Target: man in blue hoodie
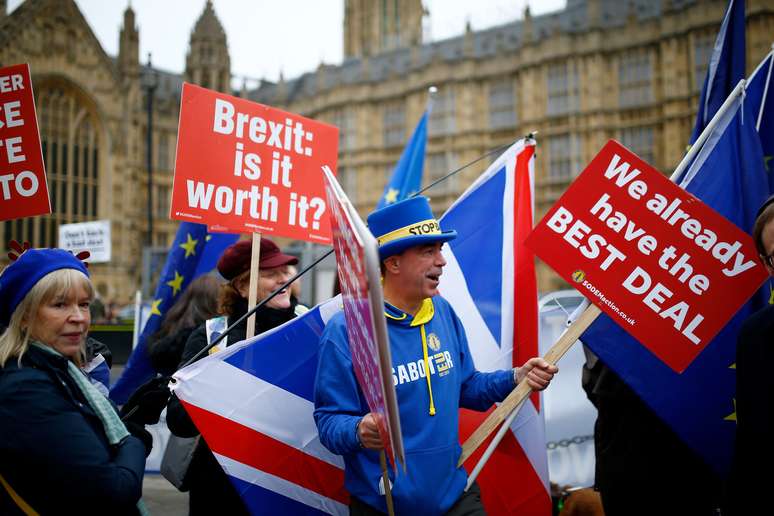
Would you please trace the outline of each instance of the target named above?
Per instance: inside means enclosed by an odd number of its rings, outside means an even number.
[[[447,301],[438,295],[439,280],[446,263],[441,253],[443,243],[456,237],[456,231],[442,231],[432,213],[427,197],[415,197],[375,211],[368,218],[369,228],[378,240],[382,270],[386,317],[408,473],[399,473],[396,479],[389,471],[396,513],[426,516],[440,514],[484,514],[477,485],[464,492],[468,474],[457,464],[461,451],[458,434],[458,409],[462,407],[483,411],[506,397],[518,382],[526,380],[533,389],[541,390],[547,387],[557,369],[541,358],[531,358],[523,366],[510,370],[482,373],[475,369],[462,324]],[[351,496],[351,515],[375,515],[387,512],[379,456],[382,447],[375,416],[370,410],[355,377],[349,346],[345,319],[342,311],[329,321],[321,337],[318,371],[315,386],[315,417],[321,441],[332,452],[342,455],[345,461],[345,485]]]

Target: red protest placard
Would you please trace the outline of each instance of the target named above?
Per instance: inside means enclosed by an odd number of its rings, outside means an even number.
[[[28,64],[21,64],[0,69],[0,221],[44,214],[51,212],[35,109],[33,91]]]
[[[384,303],[381,287],[378,254],[378,244],[350,204],[340,186],[330,172],[326,172],[326,189],[333,232],[333,243],[336,254],[338,275],[340,281],[351,355],[355,374],[371,411],[376,414],[380,437],[395,468],[396,459],[405,466],[405,460],[396,393],[392,377],[392,361],[383,309]]]
[[[767,274],[758,259],[751,237],[689,193],[680,188],[620,144],[610,140],[539,223],[526,242],[535,253],[659,358],[677,372],[682,372],[765,280]]]
[[[183,87],[172,199],[169,217],[247,233],[260,232],[326,244],[332,241],[321,165],[327,165],[335,169],[337,157],[338,128],[277,109],[185,83]]]

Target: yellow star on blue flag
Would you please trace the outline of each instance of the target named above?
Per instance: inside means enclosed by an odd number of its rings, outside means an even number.
[[[198,240],[192,238],[190,233],[187,234],[187,241],[178,245],[185,250],[185,259],[192,255],[196,256],[195,250]]]
[[[167,281],[165,284],[173,288],[173,296],[176,296],[181,289],[182,288],[182,284],[184,280],[184,276],[180,275],[177,271],[174,271],[174,279]]]
[[[215,267],[218,259],[226,248],[237,240],[239,236],[227,234],[208,235],[206,225],[187,222],[182,222],[178,228],[159,276],[154,295],[150,299],[150,315],[121,376],[112,387],[110,397],[119,404],[125,404],[129,397],[141,385],[156,374],[146,351],[149,340],[159,329],[168,309],[196,277],[207,273]]]
[[[162,314],[160,310],[160,306],[163,301],[163,299],[155,299],[152,304],[150,312],[150,316],[155,315],[161,316]]]
[[[736,401],[737,400],[733,399],[734,411],[730,414],[727,416],[723,418],[725,419],[723,420],[736,422],[737,420],[736,405]]]
[[[376,208],[379,209],[407,198],[410,192],[418,191],[421,184],[422,172],[424,167],[426,140],[427,142],[427,128],[429,112],[426,110],[420,119],[411,137],[407,143],[383,191],[383,195],[379,200]]]
[[[391,188],[390,188],[386,194],[385,193],[384,199],[386,204],[391,204],[396,202],[399,191],[399,190]]]

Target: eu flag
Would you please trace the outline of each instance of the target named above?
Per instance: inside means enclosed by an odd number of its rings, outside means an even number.
[[[611,368],[700,456],[720,474],[726,474],[730,467],[735,431],[735,353],[737,332],[742,321],[764,301],[763,296],[757,296],[743,307],[729,323],[682,374],[677,374],[638,343],[606,315],[600,316],[584,334],[581,339]],[[725,113],[683,177],[681,185],[745,231],[750,232],[758,208],[769,194],[769,184],[763,165],[763,155],[750,100],[740,95]]]
[[[728,96],[739,81],[745,77],[745,15],[744,0],[730,0],[712,51],[701,93],[696,121],[689,143],[692,145],[697,139]]]
[[[118,404],[124,404],[132,393],[141,385],[154,376],[155,372],[146,353],[146,347],[148,340],[160,327],[164,315],[174,304],[177,298],[190,282],[198,276],[206,273],[213,269],[223,250],[238,239],[238,235],[226,234],[208,234],[206,225],[183,222],[180,225],[161,274],[152,303],[150,316],[138,340],[138,344],[130,356],[122,375],[110,391],[110,398]]]
[[[774,49],[762,61],[751,75],[747,85],[746,94],[746,102],[749,102],[754,116],[760,139],[764,157],[764,164],[769,180],[770,190],[774,191],[774,75]]]
[[[407,198],[417,192],[420,188],[424,164],[427,135],[427,123],[429,114],[427,110],[420,119],[393,172],[391,179],[385,187],[384,192],[377,205],[376,209],[381,209],[387,205]]]

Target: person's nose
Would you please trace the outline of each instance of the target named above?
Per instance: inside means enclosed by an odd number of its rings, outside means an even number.
[[[440,249],[436,252],[435,259],[435,265],[439,267],[444,267],[447,263]]]
[[[74,323],[81,323],[86,322],[88,316],[88,312],[82,309],[82,308],[79,304],[75,304],[70,307],[68,319]]]

